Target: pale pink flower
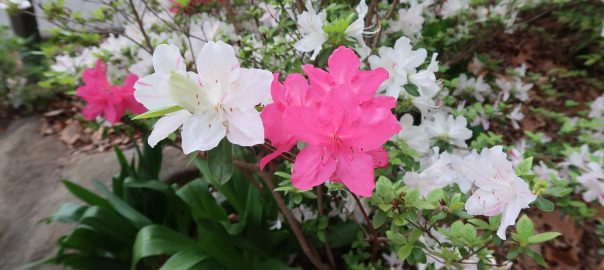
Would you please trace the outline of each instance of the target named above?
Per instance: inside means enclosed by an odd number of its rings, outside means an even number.
[[[505,229],[514,223],[522,208],[528,208],[530,203],[536,199],[536,195],[532,194],[527,183],[522,179],[516,175],[511,162],[506,159],[506,155],[502,150],[502,146],[496,146],[489,149],[483,149],[480,155],[469,155],[465,160],[461,170],[462,174],[478,188],[466,202],[465,207],[466,211],[472,215],[494,216],[503,214],[497,234],[501,239],[506,240]]]

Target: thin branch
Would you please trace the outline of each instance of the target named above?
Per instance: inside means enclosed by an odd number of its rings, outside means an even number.
[[[353,197],[360,209],[363,216],[366,221],[371,233],[372,243],[373,247],[372,252],[372,261],[375,261],[377,257],[378,247],[379,249],[378,242],[378,236],[376,231],[372,223],[372,222],[363,206],[359,198],[354,193],[350,193]]]
[[[303,251],[307,257],[316,268],[323,270],[331,269],[330,267],[322,262],[317,252],[312,245],[311,245],[303,234],[299,224],[287,206],[283,198],[279,192],[275,191],[275,186],[269,174],[261,170],[258,165],[239,161],[234,161],[235,166],[244,169],[252,171],[258,174],[270,191],[278,206],[281,212],[289,224],[291,229],[301,246]]]
[[[134,0],[129,0],[129,3],[138,25],[141,32],[145,40],[145,42],[149,52],[153,52],[154,50],[153,46],[144,28],[143,22],[136,9],[136,7],[133,1]]]
[[[325,236],[324,243],[328,259],[331,267],[336,268],[336,263],[335,258],[332,251],[329,239],[327,235],[327,231],[325,228]],[[318,216],[320,219],[323,215],[324,216],[323,195],[322,185],[316,186],[317,204],[318,212]]]

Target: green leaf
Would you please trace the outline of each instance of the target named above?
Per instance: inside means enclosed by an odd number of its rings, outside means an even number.
[[[377,229],[381,227],[384,223],[386,221],[387,217],[385,213],[381,211],[377,211],[373,217],[373,225],[375,229]]]
[[[97,180],[93,179],[92,182],[95,187],[103,194],[108,202],[118,213],[126,218],[137,228],[141,228],[148,225],[152,223],[151,220],[139,212],[131,206],[116,196],[107,189],[102,183]]]
[[[547,266],[547,264],[542,256],[542,255],[537,252],[530,249],[525,249],[525,253],[536,261],[536,262],[545,267]]]
[[[227,139],[223,139],[215,149],[208,151],[208,166],[211,174],[222,184],[227,182],[231,179],[234,170],[232,145]]]
[[[142,114],[136,116],[131,119],[135,120],[144,119],[160,117],[161,116],[181,110],[183,110],[183,108],[179,106],[175,105],[176,106],[163,107],[148,111]]]
[[[57,221],[65,223],[72,223],[77,224],[82,215],[88,207],[86,206],[68,202],[63,204],[59,209],[59,210],[49,217],[43,220],[49,222],[53,221]]]
[[[529,244],[535,244],[548,241],[553,239],[562,234],[558,232],[544,232],[546,233],[541,233],[536,235],[530,236],[528,239]]]
[[[131,269],[135,270],[138,263],[142,258],[161,255],[174,255],[181,251],[198,248],[197,243],[188,237],[171,229],[161,225],[150,225],[143,228],[138,232],[133,248],[133,255]]]
[[[193,267],[209,257],[203,253],[199,248],[191,248],[193,249],[188,249],[180,251],[169,258],[162,266],[159,270],[186,270],[193,269]]]
[[[535,202],[536,206],[543,211],[548,212],[550,212],[554,210],[555,208],[555,206],[553,202],[549,200],[539,196]]]
[[[410,255],[413,250],[413,244],[408,244],[404,245],[397,250],[397,255],[398,255],[400,260],[403,261]]]
[[[81,200],[91,205],[94,205],[105,208],[110,209],[111,205],[104,199],[79,185],[67,180],[63,180],[63,183],[68,190],[75,196]]]
[[[529,157],[525,159],[521,162],[521,163],[517,165],[516,170],[516,174],[519,176],[531,175],[533,174],[531,169],[532,167],[532,165],[533,157]]]
[[[407,83],[403,86],[407,93],[409,93],[411,96],[418,97],[420,96],[419,89],[416,85]]]
[[[439,189],[435,189],[429,192],[426,197],[426,200],[431,203],[435,203],[441,200],[444,196],[444,190],[441,188],[437,188]]]

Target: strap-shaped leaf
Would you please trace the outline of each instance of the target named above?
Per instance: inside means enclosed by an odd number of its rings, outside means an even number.
[[[133,249],[133,257],[131,265],[131,269],[136,269],[137,264],[142,258],[161,255],[173,255],[184,250],[188,250],[198,248],[197,243],[192,239],[167,227],[160,225],[150,225],[141,229],[137,234]]]
[[[200,250],[202,249],[196,248],[183,250],[175,254],[169,258],[159,270],[186,270],[193,269],[195,265],[197,265],[209,257]]]
[[[109,209],[112,207],[106,200],[85,188],[77,184],[67,180],[63,180],[63,183],[68,190],[75,196],[79,199],[89,204]]]
[[[141,228],[151,224],[151,220],[139,212],[131,206],[122,200],[112,193],[101,183],[97,180],[93,178],[92,182],[97,189],[103,194],[108,202],[118,213],[126,218],[137,228]]]

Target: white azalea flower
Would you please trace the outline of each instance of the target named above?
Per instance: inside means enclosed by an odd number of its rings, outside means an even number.
[[[485,64],[476,56],[474,56],[472,60],[471,66],[471,70],[470,70],[474,75],[478,75],[479,74],[484,70]]]
[[[409,114],[405,114],[400,118],[399,122],[401,126],[401,130],[395,137],[406,142],[409,146],[419,153],[428,153],[430,146],[430,135],[427,131],[424,125],[414,126],[413,123],[413,117]]]
[[[401,37],[396,42],[394,48],[386,47],[379,48],[378,52],[379,56],[374,55],[370,56],[368,60],[372,69],[375,69],[381,67],[387,70],[389,74],[389,78],[380,87],[379,91],[397,99],[403,90],[403,86],[409,82],[409,76],[417,73],[417,69],[425,60],[427,56],[427,51],[422,48],[415,50],[412,48],[410,40],[406,37]]]
[[[259,19],[260,22],[267,26],[271,27],[275,27],[278,25],[279,13],[277,9],[274,5],[263,2],[262,1],[259,5],[259,6],[264,12],[263,16]]]
[[[556,178],[556,179],[560,178],[558,171],[548,167],[543,161],[539,161],[538,165],[533,166],[533,171],[538,178],[545,180],[549,180],[552,176]]]
[[[392,33],[402,31],[404,35],[413,39],[421,36],[422,27],[424,22],[424,17],[422,14],[425,7],[432,4],[432,0],[427,1],[420,4],[416,1],[412,0],[408,9],[399,9],[398,13],[399,15],[397,20],[392,22],[387,32]]]
[[[155,73],[140,79],[135,86],[135,98],[150,110],[178,105],[184,109],[165,116],[158,120],[149,138],[149,144],[153,146],[183,125],[182,146],[185,153],[196,151],[208,151],[216,146],[225,135],[230,142],[244,146],[250,146],[264,142],[264,132],[259,113],[255,108],[269,93],[272,76],[268,71],[254,69],[240,68],[233,47],[222,42],[208,42],[200,52],[196,64],[199,75],[192,72],[186,73],[182,57],[175,46],[161,45],[154,51],[153,60]]]
[[[468,0],[448,0],[444,2],[444,3],[441,10],[441,14],[445,19],[456,15],[461,11],[470,7],[469,4]]]
[[[509,98],[510,94],[514,94],[514,97],[523,102],[528,100],[528,91],[532,89],[533,85],[532,83],[525,84],[520,78],[516,77],[510,80],[500,78],[496,79],[496,83],[498,87],[502,90],[502,100],[506,102]]]
[[[462,174],[478,188],[467,201],[465,205],[465,209],[469,214],[474,215],[494,216],[503,214],[497,234],[501,239],[506,240],[505,229],[514,223],[522,208],[528,208],[530,203],[536,199],[536,196],[530,192],[528,184],[516,175],[511,162],[506,159],[506,155],[502,150],[502,146],[496,146],[489,149],[483,149],[480,155],[469,155],[464,161],[465,165],[461,167]]]
[[[389,254],[384,253],[383,255],[382,253],[382,257],[387,265],[390,267],[390,270],[402,270],[403,263],[399,258],[399,257],[396,253],[391,251]]]
[[[420,162],[421,172],[407,172],[402,179],[406,186],[417,189],[420,191],[421,196],[425,197],[430,192],[435,189],[444,187],[454,182],[457,172],[453,170],[451,166],[452,158],[450,154],[446,152],[439,154],[438,148],[436,147],[433,154],[429,158],[423,159]]]
[[[306,1],[306,9],[308,9],[298,16],[298,24],[300,29],[304,35],[294,46],[297,50],[304,52],[313,52],[311,59],[314,60],[322,48],[323,43],[327,41],[328,37],[327,33],[322,29],[326,21],[326,12],[322,11],[318,14],[314,9],[310,0]]]
[[[443,140],[462,148],[468,147],[465,141],[472,137],[472,131],[467,128],[467,119],[463,116],[454,117],[453,115],[450,115],[443,111],[440,111],[433,114],[432,119],[427,121],[425,125],[432,138]]]
[[[365,24],[364,20],[366,16],[368,11],[368,7],[364,0],[361,0],[355,9],[357,13],[357,19],[353,23],[349,25],[345,31],[345,35],[350,38],[354,40],[358,43],[358,47],[354,49],[359,53],[359,54],[362,59],[366,58],[369,54],[371,50],[365,43],[363,36],[363,33],[365,28]]]
[[[421,95],[431,98],[435,96],[438,92],[440,90],[440,86],[436,78],[435,74],[438,70],[438,61],[436,61],[438,54],[434,53],[432,56],[431,61],[427,68],[416,73],[411,75],[409,79],[411,83],[415,84],[419,88]]]
[[[579,151],[576,151],[568,155],[565,162],[562,164],[566,166],[572,165],[580,169],[587,170],[587,163],[590,162],[590,150],[588,144],[584,144],[580,147]]]
[[[300,204],[299,206],[292,209],[291,211],[294,218],[300,222],[304,222],[310,220],[316,219],[317,217],[317,211],[303,204]]]
[[[596,200],[602,205],[604,206],[604,181],[604,172],[601,165],[595,162],[591,162],[587,164],[587,172],[583,174],[577,178],[578,182],[588,190],[583,194],[583,199],[588,202]]]
[[[465,74],[460,74],[458,82],[456,89],[453,93],[453,95],[457,96],[463,93],[467,93],[472,94],[477,101],[484,102],[486,98],[492,91],[489,85],[485,83],[482,76],[480,76],[477,78],[470,78]]]
[[[519,164],[524,160],[524,155],[526,151],[526,139],[522,138],[521,140],[517,142],[515,146],[510,150],[509,151],[510,159],[512,163],[513,166],[515,167]]]
[[[600,118],[604,118],[604,95],[602,95],[595,99],[590,106],[590,111],[588,116],[591,118],[595,119]]]
[[[521,111],[522,106],[519,104],[514,108],[512,112],[507,116],[506,117],[511,120],[511,123],[514,129],[519,129],[520,127],[518,123],[518,122],[523,120],[524,119],[524,115]]]

